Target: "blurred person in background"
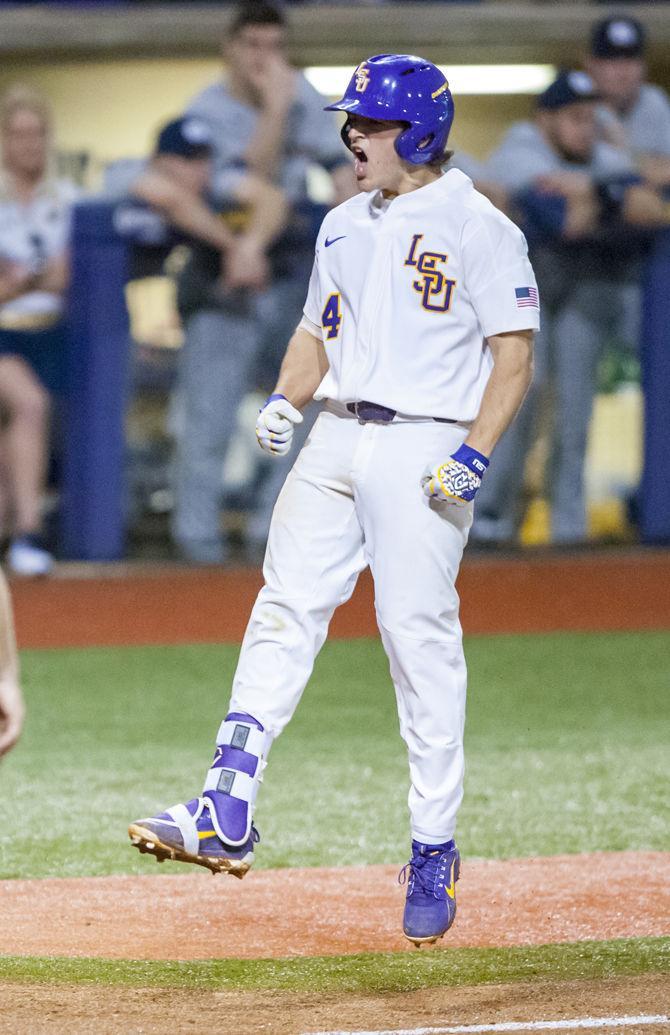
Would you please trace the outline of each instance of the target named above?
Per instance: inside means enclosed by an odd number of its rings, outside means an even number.
[[[592,28],[589,54],[585,62],[586,69],[592,78],[601,97],[597,112],[598,123],[603,139],[629,152],[647,181],[657,187],[670,187],[670,99],[664,89],[646,82],[646,65],[645,61],[646,33],[643,25],[636,18],[616,15],[597,22]]]
[[[586,73],[563,71],[538,98],[534,120],[514,123],[488,161],[486,175],[508,191],[517,211],[517,219],[526,234],[543,306],[542,330],[536,337],[534,383],[516,422],[499,443],[477,503],[472,538],[481,544],[501,545],[515,542],[523,515],[524,462],[533,438],[540,394],[551,383],[553,399],[552,448],[546,472],[551,509],[551,541],[557,544],[580,544],[587,539],[584,469],[588,431],[596,388],[597,366],[603,344],[615,334],[630,342],[637,343],[639,312],[639,256],[644,240],[638,228],[658,225],[662,216],[658,194],[643,185],[629,153],[599,139],[596,108],[600,98]]]
[[[229,228],[210,196],[213,148],[211,132],[207,124],[196,118],[188,116],[169,121],[158,134],[153,154],[128,185],[128,194],[161,216],[163,221],[151,222],[153,239],[169,246],[183,242],[197,242],[212,249],[218,279],[212,283],[212,292],[261,287],[267,275],[265,251],[285,226],[287,207],[284,196],[280,190],[250,175],[236,179],[232,196],[226,201],[229,206],[245,206],[249,213],[245,232],[238,233]]]
[[[10,594],[5,577],[0,569],[0,757],[7,753],[18,741],[23,727],[25,708],[19,678],[19,667]]]
[[[159,225],[146,225],[144,235],[152,244],[163,248],[163,259],[177,243],[188,243],[191,254],[177,281],[177,302],[184,329],[184,343],[179,355],[175,428],[177,447],[175,486],[176,509],[173,534],[185,559],[194,563],[221,563],[227,554],[220,530],[223,461],[235,431],[239,401],[252,386],[258,342],[249,298],[266,287],[270,273],[268,251],[286,225],[288,206],[282,189],[245,170],[219,185],[215,196],[212,192],[213,146],[211,126],[197,116],[186,115],[165,125],[159,133],[152,158],[129,186],[129,195],[160,217]],[[244,219],[229,219],[241,212]]]
[[[332,177],[335,204],[356,192],[351,162],[331,115],[323,111],[324,100],[286,59],[287,25],[282,11],[272,3],[249,3],[236,8],[223,45],[226,77],[202,91],[187,107],[186,115],[203,120],[211,129],[215,152],[212,188],[215,198],[231,199],[247,177],[279,189],[292,206],[286,229],[270,249],[249,230],[249,205],[227,205],[227,223],[242,232],[235,261],[257,271],[258,281],[245,289],[211,295],[217,272],[205,255],[195,251],[181,278],[179,297],[187,329],[180,383],[182,414],[177,471],[173,535],[185,558],[198,563],[220,563],[226,559],[227,547],[220,528],[221,470],[246,374],[258,388],[269,391],[275,383],[281,359],[281,346],[299,320],[311,268],[315,232],[307,205],[307,168],[314,163]],[[247,549],[254,560],[264,548],[272,510],[291,461],[282,459],[259,467],[255,503],[246,528]],[[311,421],[306,421],[302,435],[306,436]]]
[[[234,178],[227,195],[212,196],[213,146],[210,126],[195,116],[183,116],[166,123],[158,133],[152,154],[145,160],[123,159],[113,163],[105,170],[104,193],[120,198],[114,219],[122,232],[129,232],[136,246],[131,250],[130,279],[164,274],[166,261],[176,247],[186,245],[191,259],[180,277],[177,273],[178,303],[184,325],[185,347],[179,351],[178,396],[184,380],[191,386],[188,365],[195,351],[191,346],[201,313],[238,302],[245,291],[261,289],[268,276],[267,250],[286,224],[288,203],[280,189],[249,173]],[[212,520],[219,520],[222,459],[234,430],[239,399],[250,386],[254,349],[245,348],[245,328],[249,318],[245,315],[241,334],[212,340],[213,356],[199,368],[217,392],[195,391],[190,402],[194,408],[216,400],[217,413],[203,415],[204,431],[215,438],[198,438],[196,454],[188,452],[189,439],[183,443],[176,428],[181,464],[206,467],[205,476],[216,486],[211,498]],[[244,227],[227,225],[227,212],[245,210]],[[200,560],[189,552],[189,560]]]
[[[69,277],[68,246],[70,215],[76,192],[73,183],[55,178],[52,168],[52,123],[48,103],[30,88],[17,86],[0,97],[0,128],[2,149],[0,183],[0,408],[3,416],[0,437],[0,508],[11,539],[6,560],[12,572],[24,575],[45,575],[54,563],[42,537],[42,506],[48,459],[51,398],[63,390],[65,373],[65,343],[64,306]]]

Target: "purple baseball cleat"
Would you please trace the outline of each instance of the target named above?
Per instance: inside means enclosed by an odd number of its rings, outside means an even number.
[[[399,883],[408,884],[403,923],[404,935],[417,946],[426,943],[433,943],[443,936],[453,923],[456,913],[455,885],[460,873],[460,856],[453,840],[443,844],[429,845],[412,840],[412,858],[400,872]]]
[[[138,820],[130,825],[128,829],[131,842],[141,853],[154,855],[159,862],[169,859],[201,865],[208,868],[214,873],[227,873],[242,878],[253,863],[253,845],[260,839],[256,828],[252,825],[249,838],[240,846],[232,846],[225,843],[213,828],[209,800],[205,798],[195,798],[185,804],[179,804],[154,817]]]
[[[213,872],[230,873],[241,879],[252,864],[254,844],[260,840],[252,821],[253,808],[272,738],[258,721],[246,713],[230,713],[220,726],[214,760],[206,778],[202,796],[174,806],[156,816],[131,823],[128,831],[131,842],[140,852],[153,855],[161,862],[168,858],[204,866]]]

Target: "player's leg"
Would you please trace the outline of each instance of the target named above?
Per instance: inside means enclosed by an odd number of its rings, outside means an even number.
[[[13,511],[13,533],[8,555],[9,568],[20,574],[33,575],[49,573],[54,561],[44,546],[40,537],[42,521],[41,510],[46,474],[50,404],[48,392],[31,368],[20,356],[4,355],[0,357],[0,402],[7,416],[7,424],[4,434],[4,457],[6,464],[7,485]]]
[[[177,393],[177,455],[175,467],[175,507],[172,525],[173,537],[186,558],[196,563],[219,563],[226,558],[221,531],[222,464],[227,448],[235,429],[238,404],[246,387],[256,346],[257,332],[255,321],[246,307],[237,310],[204,310],[196,313],[187,320],[184,346],[181,352]]]
[[[598,360],[608,332],[612,325],[612,306],[617,304],[612,287],[604,283],[588,282],[576,286],[569,301],[556,317],[554,339],[555,395],[553,453],[549,466],[551,505],[552,542],[563,544],[578,543],[587,540],[587,519],[585,489],[585,463],[588,433],[596,390]]]
[[[5,429],[0,428],[0,543],[5,544],[5,541],[9,541],[12,529],[11,520],[12,516],[10,491],[9,486]]]
[[[219,730],[215,754],[201,797],[130,826],[130,837],[139,849],[160,857],[171,857],[242,876],[251,863],[255,836],[252,819],[256,795],[272,741],[290,720],[310,675],[315,658],[325,639],[332,611],[351,595],[358,574],[365,564],[361,529],[356,513],[350,479],[351,459],[359,424],[323,412],[287,480],[275,508],[264,569],[265,585],[255,603],[241,650],[228,713]]]
[[[418,943],[440,937],[453,922],[455,911],[455,882],[458,877],[459,857],[454,841],[457,813],[463,793],[463,735],[466,689],[466,672],[455,582],[472,518],[472,507],[460,508],[427,500],[419,488],[423,467],[451,454],[465,438],[466,428],[435,423],[394,425],[378,428],[369,470],[360,485],[361,510],[369,562],[374,576],[377,617],[396,692],[401,734],[407,745],[411,783],[409,795],[412,847],[404,925],[406,935]]]
[[[349,598],[365,562],[361,529],[352,489],[351,468],[362,428],[357,421],[340,418],[327,411],[320,414],[306,444],[286,480],[274,510],[263,571],[265,583],[252,610],[233,683],[230,709],[252,713],[275,738],[283,730],[293,713],[312,670],[314,660],[326,637],[328,625],[335,608]]]

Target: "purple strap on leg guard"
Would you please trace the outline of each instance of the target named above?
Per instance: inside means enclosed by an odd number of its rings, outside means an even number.
[[[257,720],[245,713],[230,713],[224,720],[219,731],[215,756],[206,778],[203,794],[211,804],[210,813],[216,833],[227,845],[238,846],[244,844],[250,836],[254,804],[272,739]]]

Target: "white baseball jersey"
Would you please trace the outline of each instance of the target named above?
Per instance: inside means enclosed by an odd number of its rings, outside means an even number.
[[[500,333],[539,328],[539,303],[537,287],[522,232],[475,189],[470,179],[457,169],[450,169],[442,177],[419,189],[388,201],[378,192],[360,194],[331,211],[324,220],[317,241],[315,261],[304,311],[304,326],[322,338],[331,365],[314,398],[348,402],[364,400],[386,406],[406,415],[447,418],[467,422],[476,419],[493,360],[485,338]]]
[[[68,245],[72,207],[77,197],[76,187],[67,180],[47,179],[40,184],[32,200],[27,204],[17,199],[8,181],[0,179],[0,263],[4,260],[21,264],[32,270],[43,262],[61,255]],[[63,308],[64,302],[60,295],[45,291],[30,291],[6,303],[2,308],[3,312],[22,315],[59,313]]]

